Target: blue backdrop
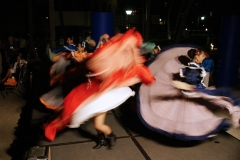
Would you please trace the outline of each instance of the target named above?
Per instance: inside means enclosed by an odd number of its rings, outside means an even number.
[[[220,45],[217,65],[216,69],[216,85],[219,86],[225,86],[232,87],[237,85],[238,76],[240,48],[240,17],[238,16],[232,16],[228,15],[230,16],[223,16],[221,24],[220,41]]]
[[[112,12],[92,12],[91,15],[91,37],[94,41],[95,40],[97,46],[100,36],[101,36],[106,33],[111,37],[114,35],[114,17]]]

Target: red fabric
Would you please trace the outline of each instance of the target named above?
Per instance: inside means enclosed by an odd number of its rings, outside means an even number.
[[[71,91],[64,100],[63,105],[64,107],[62,111],[62,114],[52,121],[46,124],[44,129],[45,137],[51,141],[55,140],[56,132],[61,130],[65,128],[69,123],[70,122],[72,113],[74,112],[79,105],[80,104],[86,99],[92,95],[98,90],[100,85],[99,81],[95,80],[94,79],[91,83],[91,87],[89,89],[88,84],[89,83],[84,83],[78,86]]]
[[[112,87],[116,87],[125,81],[135,76],[139,77],[142,81],[143,83],[148,84],[149,84],[155,81],[155,79],[152,75],[148,68],[142,65],[142,66],[135,67],[131,69],[130,70],[126,76],[125,72],[122,70],[120,70],[112,75],[113,76],[109,77],[108,81],[105,81],[105,84],[103,84],[98,80],[95,79],[91,80],[91,87],[89,87],[89,83],[84,83],[73,89],[67,96],[64,100],[63,105],[64,107],[61,115],[59,116],[51,122],[45,125],[45,136],[51,141],[55,140],[56,132],[61,130],[65,128],[71,120],[71,116],[81,103],[92,95],[97,92],[103,92],[108,89]],[[111,86],[114,85],[115,83],[115,86]]]
[[[104,91],[107,89],[111,88],[124,86],[124,82],[134,77],[136,77],[140,78],[141,82],[147,84],[149,84],[155,81],[155,79],[152,75],[148,68],[146,66],[142,65],[143,66],[134,66],[127,71],[123,70],[120,70],[114,73],[104,81],[102,83],[100,87],[100,91]]]
[[[89,87],[89,83],[84,83],[73,89],[67,96],[64,100],[63,105],[64,107],[61,115],[59,116],[51,122],[45,125],[45,136],[51,141],[55,140],[56,132],[61,130],[65,128],[71,120],[71,116],[73,113],[81,103],[92,95],[97,92],[102,92],[108,89],[111,85],[116,84],[116,88],[118,83],[120,86],[121,82],[123,82],[135,76],[139,77],[142,81],[144,83],[149,84],[155,81],[155,79],[151,74],[151,73],[147,67],[143,66],[139,66],[137,67],[133,67],[127,75],[125,73],[122,69],[112,75],[104,85],[102,85],[100,81],[95,79],[94,78],[91,82],[91,87]],[[114,81],[117,80],[117,82]]]

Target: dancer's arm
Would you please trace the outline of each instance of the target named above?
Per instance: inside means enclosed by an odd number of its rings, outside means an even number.
[[[172,81],[172,85],[177,88],[180,89],[184,90],[193,91],[194,90],[194,86],[188,84],[184,82],[178,81]]]

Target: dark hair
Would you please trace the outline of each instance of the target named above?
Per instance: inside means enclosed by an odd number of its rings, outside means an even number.
[[[202,51],[202,49],[198,48],[194,49],[192,49],[188,50],[187,54],[191,60],[192,59],[193,59],[195,55],[200,54]],[[197,54],[197,52],[198,52],[198,53]]]
[[[75,40],[74,36],[68,36],[66,37],[71,39],[69,40],[73,40],[74,41]]]

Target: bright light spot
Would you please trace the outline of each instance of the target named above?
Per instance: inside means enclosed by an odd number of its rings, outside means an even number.
[[[204,20],[206,18],[203,16],[202,15],[201,20]]]
[[[204,26],[204,25],[203,24],[203,26]]]
[[[48,19],[48,17],[45,18]]]
[[[188,28],[184,29],[187,30],[187,29]]]
[[[126,10],[126,13],[127,15],[131,15],[132,11],[133,10]]]
[[[214,48],[214,46],[212,42],[210,45],[210,49],[213,50]]]
[[[162,21],[162,19],[159,19],[159,21]]]
[[[206,31],[208,31],[207,27],[205,30]]]

